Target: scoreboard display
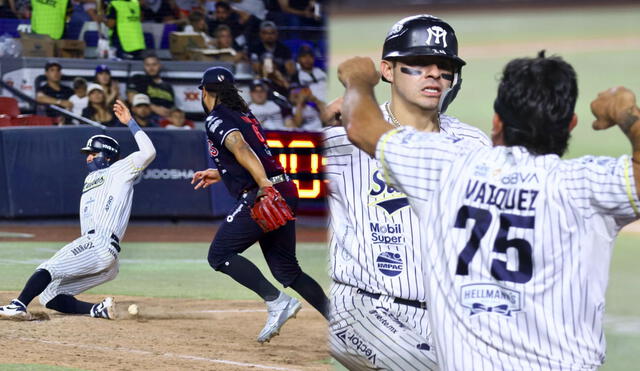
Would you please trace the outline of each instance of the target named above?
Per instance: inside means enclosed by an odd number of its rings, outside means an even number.
[[[322,138],[322,133],[318,132],[272,131],[266,131],[267,143],[271,149],[272,154],[276,157],[297,186],[300,198],[299,205],[299,212],[306,214],[326,214],[326,200],[327,186],[323,176],[323,167],[324,163],[321,146]]]

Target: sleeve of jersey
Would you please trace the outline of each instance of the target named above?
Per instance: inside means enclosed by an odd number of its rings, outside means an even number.
[[[128,181],[132,181],[136,179],[141,172],[153,161],[156,155],[156,151],[154,146],[147,134],[140,130],[135,133],[134,137],[139,148],[139,150],[131,154],[121,161],[117,162],[116,165],[119,165],[117,171],[122,176]]]
[[[383,167],[385,180],[388,184],[392,184],[398,189],[409,196],[424,201],[428,201],[433,191],[437,189],[442,171],[445,167],[453,162],[456,152],[453,144],[456,139],[449,137],[431,133],[420,133],[410,128],[402,128],[392,130],[384,134],[379,141],[376,148],[376,157],[381,163]]]
[[[233,124],[232,120],[226,119],[219,117],[212,117],[207,119],[206,127],[210,137],[214,143],[214,146],[221,148],[224,146],[224,142],[229,134],[234,131],[240,130]]]
[[[586,214],[596,213],[611,216],[620,227],[640,218],[640,203],[636,189],[632,163],[630,157],[625,155],[618,158],[587,156],[567,161],[569,168],[564,174],[564,179],[569,196],[573,198],[579,208]]]
[[[324,172],[330,183],[330,190],[333,184],[340,179],[348,167],[357,148],[347,139],[347,134],[343,127],[337,126],[323,129],[322,153],[324,160]]]

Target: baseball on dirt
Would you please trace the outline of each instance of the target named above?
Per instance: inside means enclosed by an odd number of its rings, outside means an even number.
[[[128,310],[129,314],[133,315],[137,315],[139,311],[139,310],[138,306],[135,304],[131,304],[128,308]]]

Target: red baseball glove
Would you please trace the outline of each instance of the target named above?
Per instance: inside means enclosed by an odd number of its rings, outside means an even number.
[[[257,193],[254,205],[251,210],[251,216],[263,230],[265,232],[269,232],[277,229],[284,225],[291,220],[296,220],[290,208],[284,199],[276,189],[272,187],[262,187]]]

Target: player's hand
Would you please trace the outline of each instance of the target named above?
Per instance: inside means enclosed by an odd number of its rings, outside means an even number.
[[[602,130],[618,124],[626,134],[635,122],[640,121],[640,112],[636,104],[636,98],[634,93],[625,87],[618,86],[599,93],[598,97],[591,103],[591,108],[592,112],[596,118],[592,125],[595,130]]]
[[[338,77],[340,81],[346,88],[356,84],[361,84],[365,86],[372,87],[378,83],[380,79],[380,75],[375,67],[372,59],[368,57],[355,57],[342,62],[338,67]]]
[[[128,123],[131,119],[131,115],[129,110],[125,103],[120,100],[116,100],[113,107],[114,112],[116,116],[121,123],[125,125],[128,125]]]
[[[335,99],[326,105],[321,117],[326,126],[342,126],[341,117],[341,109],[343,102],[343,98],[342,96]]]
[[[199,171],[194,174],[191,183],[192,184],[198,183],[194,187],[195,190],[202,188],[202,189],[206,188],[215,183],[221,180],[221,177],[219,171],[215,169],[206,169],[208,170]]]

